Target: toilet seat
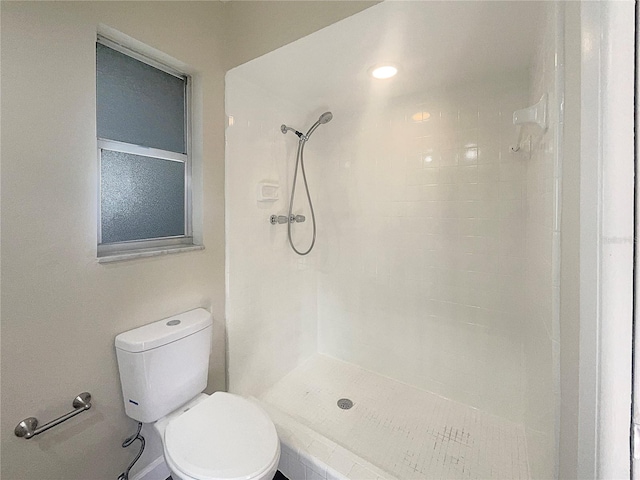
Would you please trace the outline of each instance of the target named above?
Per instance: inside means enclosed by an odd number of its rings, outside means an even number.
[[[216,392],[172,420],[167,424],[164,434],[164,446],[167,462],[172,469],[188,478],[200,480],[248,480],[261,477],[278,463],[280,448],[278,437],[273,423],[264,411],[257,405],[239,396],[223,392]]]

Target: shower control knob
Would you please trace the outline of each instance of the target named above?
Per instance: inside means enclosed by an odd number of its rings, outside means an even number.
[[[292,223],[301,223],[305,221],[305,216],[301,215],[297,215],[291,214],[289,218],[289,222]]]
[[[280,224],[284,224],[288,222],[288,217],[283,215],[278,216],[276,215],[271,215],[270,218],[270,223],[273,225]]]

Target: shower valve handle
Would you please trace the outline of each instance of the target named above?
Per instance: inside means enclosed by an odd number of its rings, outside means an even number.
[[[270,222],[272,225],[290,223],[301,223],[305,221],[306,217],[302,215],[295,215],[291,214],[289,217],[282,215],[270,215]]]
[[[284,224],[288,222],[288,217],[283,215],[271,215],[270,218],[270,223],[273,225],[280,224]]]

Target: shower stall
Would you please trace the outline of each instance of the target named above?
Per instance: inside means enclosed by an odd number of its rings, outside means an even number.
[[[561,183],[562,5],[550,2],[384,2],[229,71],[226,78],[226,216],[228,383],[230,391],[256,397],[276,422],[283,447],[280,468],[291,480],[315,478],[375,479],[482,478],[553,478],[557,476],[559,389],[559,204]],[[296,174],[301,145],[310,199],[300,192],[291,203],[292,183],[303,193],[303,178]],[[286,133],[293,126],[320,125],[310,141]],[[386,79],[373,78],[371,71],[379,65],[394,65],[398,74]],[[315,241],[312,251],[302,257],[291,250],[290,242],[304,252]],[[331,111],[332,119],[322,122],[323,112]],[[285,218],[284,223],[270,222],[272,216]]]

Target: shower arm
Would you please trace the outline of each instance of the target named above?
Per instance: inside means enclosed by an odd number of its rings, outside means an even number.
[[[304,134],[291,127],[284,125],[281,126],[281,130],[285,135],[289,131],[291,131],[299,137],[299,142],[304,142],[308,141],[311,135],[319,126],[321,123],[318,119],[307,132],[308,133]]]
[[[284,135],[285,134],[289,131],[291,131],[298,136],[300,141],[307,141],[308,139],[308,135],[310,134],[305,135],[295,129],[291,127],[289,127],[283,124],[282,126],[281,124],[281,131]]]

